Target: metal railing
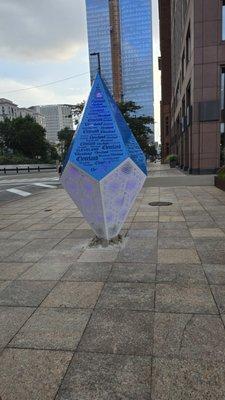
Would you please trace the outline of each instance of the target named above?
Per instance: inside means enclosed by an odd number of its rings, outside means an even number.
[[[55,170],[56,172],[56,166],[50,166],[46,167],[37,165],[39,166],[35,167],[31,167],[29,166],[23,167],[17,167],[11,168],[13,167],[5,168],[7,167],[1,168],[0,166],[0,172],[4,172],[2,173],[7,174],[7,172],[16,172],[18,174],[20,172],[24,171],[29,173],[33,171],[41,172],[41,170]]]

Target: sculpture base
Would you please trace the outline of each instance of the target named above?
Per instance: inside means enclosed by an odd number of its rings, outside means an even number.
[[[107,240],[103,238],[99,238],[96,236],[94,237],[89,245],[89,247],[106,247],[121,244],[123,241],[123,236],[120,234],[115,237],[109,240]]]

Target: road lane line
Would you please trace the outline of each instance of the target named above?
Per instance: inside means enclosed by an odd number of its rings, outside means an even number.
[[[17,194],[23,197],[26,197],[31,195],[31,193],[21,190],[13,188],[9,189],[6,190],[6,191]]]
[[[42,183],[33,183],[33,185],[40,187],[48,188],[52,188],[54,189],[57,187],[55,186]]]

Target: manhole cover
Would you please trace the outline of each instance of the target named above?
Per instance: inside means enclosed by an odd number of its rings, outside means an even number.
[[[168,206],[174,204],[171,202],[150,202],[149,205],[152,206]]]

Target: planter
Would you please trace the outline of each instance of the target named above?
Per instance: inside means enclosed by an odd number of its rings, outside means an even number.
[[[216,176],[215,179],[215,186],[220,189],[224,191],[225,191],[225,179],[219,178],[221,177]]]
[[[175,168],[177,164],[177,161],[175,160],[171,160],[170,163],[170,168]]]

